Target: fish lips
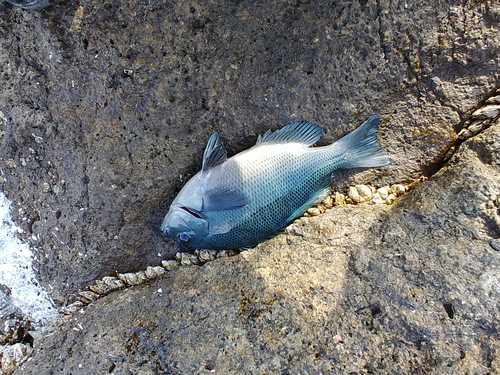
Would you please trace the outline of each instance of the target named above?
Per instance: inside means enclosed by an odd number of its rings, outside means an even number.
[[[175,213],[167,216],[162,224],[161,229],[166,237],[176,240],[178,240],[177,236],[181,233],[188,233],[192,232],[191,228],[187,224],[183,218],[179,215]]]

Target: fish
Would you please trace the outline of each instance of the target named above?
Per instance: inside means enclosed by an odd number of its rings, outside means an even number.
[[[372,116],[358,128],[331,144],[323,147],[312,147],[323,135],[323,131],[319,126],[307,121],[293,122],[274,132],[270,130],[259,136],[254,146],[229,158],[218,133],[213,133],[209,139],[203,154],[202,169],[187,182],[172,203],[160,228],[166,237],[199,249],[215,250],[248,249],[276,235],[313,205],[323,200],[330,194],[333,172],[338,169],[384,167],[392,163],[392,159],[385,153],[378,140],[379,116]]]

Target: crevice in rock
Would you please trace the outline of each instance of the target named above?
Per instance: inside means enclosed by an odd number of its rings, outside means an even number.
[[[452,319],[454,318],[455,313],[453,305],[451,302],[445,302],[444,304],[443,302],[443,307],[445,310],[449,318]]]
[[[462,143],[486,130],[500,118],[500,87],[489,92],[484,99],[479,102],[477,107],[467,116],[468,118],[463,122],[457,135],[434,159],[429,165],[423,168],[423,173],[425,177],[430,177],[446,166],[453,156],[459,149]]]

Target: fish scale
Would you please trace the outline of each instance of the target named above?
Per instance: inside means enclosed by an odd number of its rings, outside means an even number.
[[[242,249],[251,247],[275,235],[314,204],[322,200],[329,194],[332,172],[341,168],[374,167],[389,165],[392,161],[385,153],[378,142],[377,135],[379,116],[373,116],[357,129],[329,146],[310,148],[322,135],[322,130],[316,125],[303,121],[292,123],[275,132],[267,132],[259,138],[255,146],[228,159],[224,148],[216,132],[211,136],[205,150],[202,170],[187,182],[170,207],[161,228],[167,237],[198,248],[219,250],[224,249]]]

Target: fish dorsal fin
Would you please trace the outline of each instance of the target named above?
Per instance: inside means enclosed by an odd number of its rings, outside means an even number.
[[[323,130],[318,126],[312,123],[305,121],[297,121],[288,124],[281,129],[273,132],[269,130],[263,135],[259,135],[256,144],[265,143],[286,143],[291,142],[298,143],[302,143],[310,146],[316,143],[320,139],[323,134]]]
[[[202,211],[222,211],[231,210],[244,207],[248,205],[248,202],[243,193],[236,190],[226,187],[223,187],[208,191],[202,195]]]
[[[226,161],[227,157],[226,151],[219,136],[217,132],[216,132],[211,135],[208,141],[203,156],[203,162],[202,171],[204,172]]]

